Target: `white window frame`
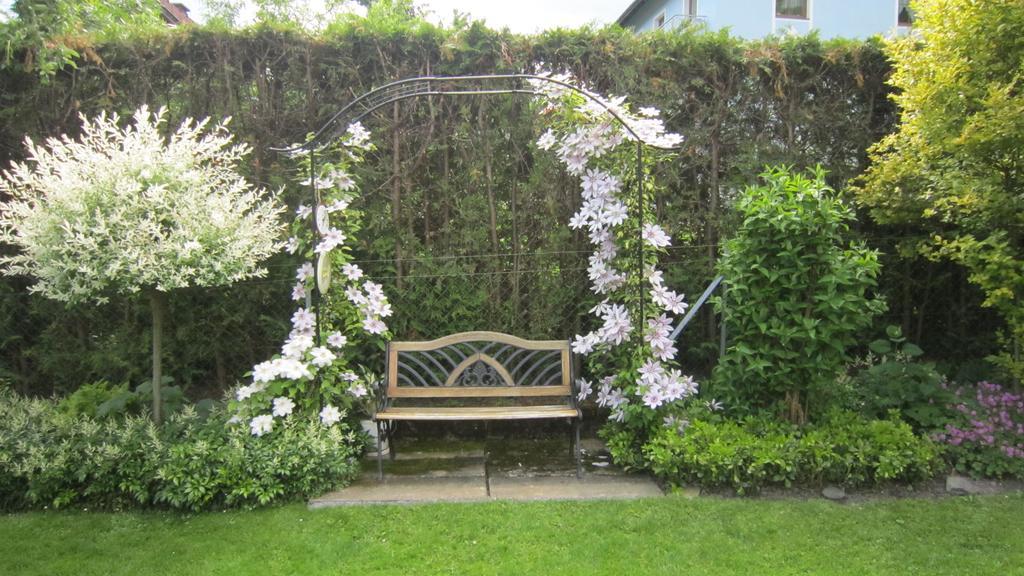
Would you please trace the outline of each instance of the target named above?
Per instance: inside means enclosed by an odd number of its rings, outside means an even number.
[[[899,13],[900,15],[900,0],[895,0],[895,20],[896,28],[903,29],[908,29],[913,26],[913,22],[905,24],[900,22]]]
[[[655,30],[659,30],[663,28],[666,22],[666,10],[662,9],[661,12],[656,15],[653,21]]]
[[[773,14],[776,19],[791,20],[805,20],[810,21],[812,18],[812,0],[806,0],[806,8],[804,17],[794,16],[787,16],[779,15],[777,9],[778,0],[772,0],[772,10]]]
[[[777,0],[770,0],[769,6],[772,16],[772,25],[771,29],[773,34],[779,32],[779,28],[778,24],[780,20],[787,22],[807,22],[807,31],[809,32],[814,29],[813,19],[814,11],[814,0],[806,0],[807,3],[806,18],[779,16],[777,14]]]

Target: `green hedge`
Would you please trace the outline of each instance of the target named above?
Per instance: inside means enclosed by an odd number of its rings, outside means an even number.
[[[867,420],[855,414],[843,412],[830,415],[823,423],[802,429],[792,426],[755,419],[741,421],[694,421],[681,434],[674,428],[663,428],[643,449],[644,457],[655,474],[673,484],[687,483],[710,487],[731,487],[741,494],[772,485],[813,484],[831,483],[849,486],[869,485],[889,481],[914,482],[931,478],[941,466],[940,449],[928,438],[916,436],[908,425],[898,420]]]
[[[349,482],[357,471],[356,457],[362,446],[357,435],[342,423],[328,429],[314,419],[288,418],[269,435],[254,438],[244,424],[225,426],[226,416],[217,409],[202,418],[192,407],[186,407],[158,428],[146,415],[102,420],[62,413],[53,400],[29,399],[0,388],[0,509],[14,509],[81,506],[125,507],[132,506],[198,510],[234,506],[249,507],[282,500],[303,499]]]
[[[665,280],[683,294],[699,294],[713,276],[714,247],[728,231],[726,204],[731,192],[751,182],[767,163],[829,167],[831,183],[837,186],[863,170],[866,148],[891,129],[895,118],[885,80],[890,69],[878,41],[828,41],[807,37],[748,42],[720,33],[635,34],[617,27],[552,31],[534,36],[515,35],[474,24],[444,29],[402,14],[388,19],[351,19],[314,35],[268,25],[240,31],[187,27],[92,45],[89,54],[45,84],[16,65],[0,69],[0,167],[24,155],[23,140],[78,132],[78,113],[131,112],[141,103],[168,107],[171,126],[184,116],[231,116],[233,133],[253,147],[248,175],[271,188],[285,187],[281,198],[293,208],[307,193],[288,158],[268,148],[300,140],[358,95],[396,79],[414,76],[568,70],[600,93],[629,96],[631,103],[662,108],[668,127],[688,138],[678,158],[659,167],[658,219],[681,245],[671,250]],[[382,281],[396,311],[389,324],[398,339],[427,339],[465,330],[492,329],[533,338],[563,338],[589,330],[582,323],[592,305],[586,272],[587,237],[565,225],[579,204],[578,184],[531,144],[541,133],[524,96],[410,99],[365,118],[378,150],[358,175],[361,193],[353,206],[364,213],[363,233],[351,243],[367,274]],[[142,381],[148,375],[148,314],[135,300],[116,299],[106,308],[72,310],[28,294],[21,279],[4,279],[0,287],[0,377],[8,377],[22,391],[35,393],[70,392],[85,380]],[[289,298],[298,259],[283,255],[268,262],[268,278],[219,290],[191,290],[169,298],[166,371],[189,395],[197,388],[225,388],[281,345],[294,304]],[[693,330],[686,350],[694,364],[710,362],[716,341],[712,332]],[[372,361],[381,362],[379,351],[364,350]]]

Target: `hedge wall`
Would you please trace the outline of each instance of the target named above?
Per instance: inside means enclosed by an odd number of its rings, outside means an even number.
[[[22,154],[21,140],[76,132],[78,114],[114,110],[126,115],[140,103],[167,106],[173,116],[232,116],[237,137],[252,144],[251,178],[282,191],[282,199],[294,207],[302,196],[288,160],[267,148],[299,140],[357,95],[391,80],[410,76],[567,70],[601,93],[629,95],[632,102],[659,107],[687,142],[676,160],[660,169],[667,188],[657,205],[678,246],[671,251],[670,282],[695,297],[710,279],[720,240],[730,230],[729,201],[765,164],[824,165],[837,189],[865,168],[865,149],[894,126],[895,117],[885,81],[890,69],[878,42],[820,41],[816,36],[744,42],[724,34],[687,31],[636,36],[619,28],[558,30],[531,37],[495,31],[476,23],[441,29],[409,16],[341,21],[316,36],[268,26],[238,32],[187,27],[87,48],[78,64],[47,83],[12,66],[0,71],[0,166]],[[524,96],[405,100],[367,121],[379,150],[361,177],[365,228],[357,250],[365,268],[388,286],[397,311],[392,327],[400,337],[432,337],[457,330],[496,329],[531,337],[569,337],[592,304],[586,289],[586,240],[564,226],[578,201],[575,182],[530,145],[538,135]],[[26,294],[23,279],[4,279],[0,285],[0,373],[23,391],[67,390],[97,378],[142,380],[146,373],[145,313],[132,300],[116,299],[104,308],[70,309]],[[283,256],[270,263],[271,277],[227,289],[188,291],[171,301],[173,328],[167,371],[196,395],[217,394],[275,347],[287,329],[289,283],[296,263]],[[862,233],[886,254],[885,287],[891,318],[929,351],[960,359],[984,353],[992,343],[974,293],[957,268],[898,254],[898,243],[914,231],[881,229],[867,224]],[[709,314],[685,335],[686,360],[696,372],[713,361],[715,319]]]

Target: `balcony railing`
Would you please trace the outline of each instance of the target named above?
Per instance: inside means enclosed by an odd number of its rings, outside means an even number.
[[[707,17],[702,15],[698,15],[676,14],[669,18],[658,27],[660,29],[672,29],[689,24],[707,24]]]

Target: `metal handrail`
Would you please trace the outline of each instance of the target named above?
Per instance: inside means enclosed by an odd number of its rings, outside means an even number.
[[[687,313],[670,335],[670,340],[675,341],[705,302],[709,299],[712,294],[723,282],[725,276],[717,276],[710,284],[699,298],[689,309]],[[720,323],[721,330],[720,335],[720,354],[724,354],[726,339],[726,327],[724,320]],[[723,316],[725,311],[724,300],[724,286],[723,289]]]
[[[663,30],[668,28],[676,22],[683,21],[690,23],[702,23],[706,24],[708,20],[706,16],[700,15],[680,14],[676,14],[661,24],[658,28]]]

